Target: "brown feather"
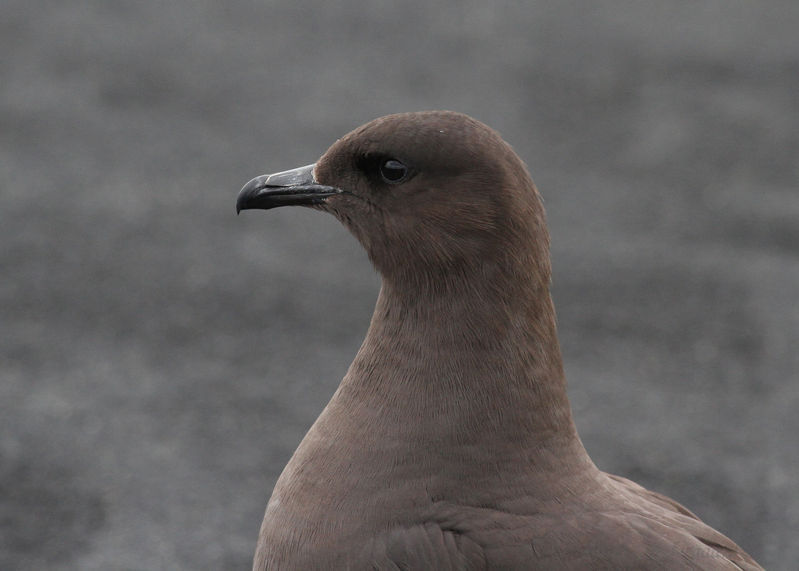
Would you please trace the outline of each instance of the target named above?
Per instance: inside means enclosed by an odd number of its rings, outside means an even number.
[[[497,133],[467,116],[450,112],[426,112],[388,116],[371,122],[336,142],[314,167],[318,183],[344,190],[316,207],[335,214],[362,243],[382,277],[382,287],[366,338],[336,393],[300,445],[275,486],[260,533],[254,569],[760,569],[734,542],[706,525],[677,502],[594,467],[577,434],[568,400],[550,290],[549,239],[542,202],[523,163]],[[385,184],[360,166],[376,157],[392,157],[414,168],[414,176],[399,185]]]

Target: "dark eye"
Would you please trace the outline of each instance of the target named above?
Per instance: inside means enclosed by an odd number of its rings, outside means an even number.
[[[379,169],[381,175],[384,181],[392,184],[396,184],[402,182],[407,178],[409,170],[403,163],[395,159],[388,159],[381,162]]]

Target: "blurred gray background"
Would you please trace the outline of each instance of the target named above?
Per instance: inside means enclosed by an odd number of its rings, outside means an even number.
[[[343,376],[367,327],[380,282],[354,239],[331,218],[302,208],[234,215],[236,192],[251,176],[311,163],[338,137],[373,117],[400,111],[443,108],[464,111],[498,129],[526,161],[546,201],[553,240],[554,291],[573,407],[584,442],[599,466],[679,499],[772,569],[795,569],[799,556],[799,70],[799,2],[781,1],[488,3],[433,1],[412,9],[394,2],[121,2],[3,1],[0,28],[0,569],[181,570],[249,568],[265,503],[284,464]]]

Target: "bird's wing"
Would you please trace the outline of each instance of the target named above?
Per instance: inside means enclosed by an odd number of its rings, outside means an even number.
[[[571,569],[649,569],[756,570],[761,568],[733,542],[704,524],[675,502],[668,510],[677,519],[622,510],[570,512],[528,515],[522,515],[481,508],[447,505],[435,520],[407,527],[398,527],[376,537],[365,546],[364,559],[374,569],[471,569]],[[672,500],[656,493],[650,501],[671,506]]]
[[[662,494],[647,489],[623,477],[608,474],[620,487],[633,496],[661,507],[662,511],[657,514],[657,519],[665,525],[677,527],[718,553],[745,571],[763,569],[743,549],[730,539],[703,522],[692,512],[676,501]]]
[[[367,543],[364,550],[364,561],[369,563],[371,569],[388,570],[397,570],[434,569],[443,571],[476,570],[488,569],[483,548],[459,531],[446,529],[437,523],[429,522],[409,527],[395,528]]]

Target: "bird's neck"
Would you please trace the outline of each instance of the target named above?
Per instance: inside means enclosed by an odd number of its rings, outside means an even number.
[[[507,288],[489,279],[456,280],[445,286],[411,290],[384,280],[368,333],[337,394],[337,398],[347,400],[351,415],[358,411],[381,416],[380,426],[392,425],[394,431],[426,433],[430,430],[471,446],[481,446],[480,439],[518,444],[519,448],[563,446],[565,454],[584,455],[572,418],[556,331],[554,311],[547,285],[515,277]]]

